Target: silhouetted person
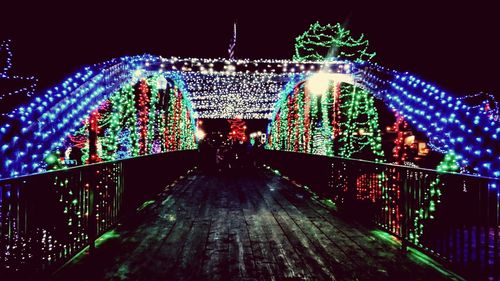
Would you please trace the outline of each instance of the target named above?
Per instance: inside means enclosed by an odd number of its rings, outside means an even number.
[[[69,158],[72,160],[74,160],[78,163],[75,165],[82,165],[82,160],[83,152],[82,154],[81,149],[75,146],[74,147],[73,146],[69,155]]]

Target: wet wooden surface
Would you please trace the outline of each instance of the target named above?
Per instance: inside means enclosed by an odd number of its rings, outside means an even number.
[[[146,207],[136,215],[124,221],[96,251],[93,256],[84,255],[57,273],[52,279],[59,280],[406,280],[448,280],[454,276],[441,273],[426,265],[411,259],[394,245],[381,240],[364,227],[341,219],[314,200],[304,191],[279,177],[264,171],[253,171],[242,174],[229,173],[223,174],[209,174],[197,171],[181,181],[167,192],[159,195],[155,202]]]

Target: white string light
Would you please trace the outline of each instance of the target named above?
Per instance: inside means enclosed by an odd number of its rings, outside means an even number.
[[[232,75],[210,74],[204,74],[193,72],[183,74],[183,79],[187,84],[190,98],[198,118],[232,118],[239,116],[244,119],[269,119],[271,116],[278,98],[278,94],[289,79],[289,75],[285,74],[245,74],[239,73]]]

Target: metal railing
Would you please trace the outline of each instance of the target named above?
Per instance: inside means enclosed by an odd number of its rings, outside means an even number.
[[[95,240],[115,225],[122,216],[156,194],[170,182],[194,166],[197,160],[196,151],[189,150],[151,155],[109,162],[100,163],[9,179],[0,180],[0,276],[33,276],[50,271],[62,265],[87,246],[92,250]]]
[[[387,164],[383,164],[367,161],[289,152],[268,150],[263,152],[263,161],[268,165],[311,189],[320,196],[332,199],[342,214],[355,217],[363,221],[372,222],[401,239],[403,247],[413,246],[442,261],[455,271],[475,280],[500,279],[500,226],[499,222],[500,212],[500,180],[476,176],[450,173],[442,173],[432,170]]]

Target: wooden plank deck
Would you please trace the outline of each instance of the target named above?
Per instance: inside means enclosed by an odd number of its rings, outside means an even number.
[[[395,246],[378,239],[366,228],[339,218],[310,198],[308,194],[279,177],[262,171],[253,172],[242,175],[226,174],[218,175],[196,172],[178,183],[170,192],[159,195],[156,201],[114,231],[112,237],[102,244],[92,257],[82,256],[56,274],[53,279],[58,280],[406,280],[450,280],[455,276],[441,273],[426,265],[411,260]]]

